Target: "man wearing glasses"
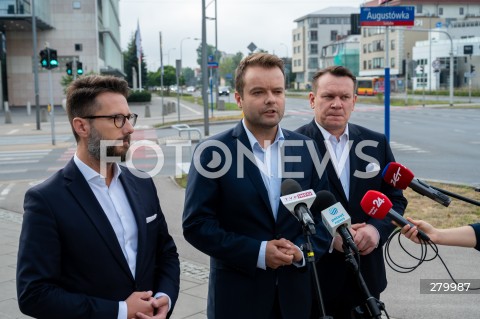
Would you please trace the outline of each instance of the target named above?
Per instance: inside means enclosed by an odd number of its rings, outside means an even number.
[[[23,313],[36,318],[95,318],[110,319],[150,318],[163,319],[171,314],[179,293],[179,260],[175,244],[168,232],[167,225],[158,200],[156,189],[151,178],[142,178],[114,162],[106,163],[101,141],[113,142],[106,149],[106,158],[118,157],[125,158],[137,116],[131,113],[127,104],[128,86],[126,81],[113,77],[93,75],[79,78],[70,85],[67,92],[67,113],[77,144],[76,155],[64,168],[42,183],[27,191],[24,202],[24,218],[20,238],[17,268],[17,290],[19,306]],[[105,174],[101,174],[101,166],[106,167]]]

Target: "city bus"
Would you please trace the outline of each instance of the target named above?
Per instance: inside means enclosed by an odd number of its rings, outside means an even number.
[[[357,95],[366,95],[373,96],[379,93],[384,91],[384,85],[383,78],[375,77],[357,77]]]

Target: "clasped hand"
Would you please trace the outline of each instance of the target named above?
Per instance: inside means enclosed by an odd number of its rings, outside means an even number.
[[[127,307],[127,318],[132,319],[165,319],[167,315],[168,311],[168,299],[165,295],[157,299],[152,296],[153,295],[152,291],[147,291],[145,292],[134,292],[126,299]]]

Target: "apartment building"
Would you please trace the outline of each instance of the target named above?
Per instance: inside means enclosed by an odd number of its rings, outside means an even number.
[[[292,32],[292,46],[293,50],[292,57],[292,71],[295,77],[294,81],[296,89],[302,89],[309,88],[311,80],[314,74],[319,68],[322,62],[321,54],[324,47],[335,41],[345,38],[351,34],[351,14],[358,14],[361,10],[357,7],[330,7],[325,9],[313,12],[294,20],[296,27]]]
[[[123,59],[120,42],[119,0],[83,0],[79,1],[51,0],[34,1],[28,0],[0,0],[0,42],[2,46],[0,53],[1,62],[0,73],[2,107],[5,100],[12,107],[35,103],[34,68],[38,70],[39,100],[40,105],[49,104],[49,84],[48,71],[33,63],[33,54],[37,55],[46,46],[57,50],[59,67],[51,70],[53,93],[53,101],[55,105],[61,104],[65,96],[61,84],[61,79],[66,73],[66,63],[75,59],[82,62],[84,73],[91,72],[124,76],[123,67]],[[33,13],[35,13],[37,45],[37,52],[33,52],[33,34],[32,25]]]
[[[395,0],[387,3],[391,6],[415,6],[415,24],[414,28],[394,27],[389,27],[389,44],[385,43],[386,27],[362,27],[360,58],[360,76],[383,76],[386,64],[385,57],[386,46],[388,45],[389,53],[390,72],[393,80],[393,91],[397,86],[397,79],[401,83],[407,74],[409,87],[417,88],[424,87],[428,90],[433,90],[437,88],[448,88],[450,79],[449,70],[450,41],[448,35],[453,39],[458,39],[466,36],[465,24],[473,26],[480,16],[480,2],[476,0],[463,0],[457,1],[447,0],[424,0],[412,1]],[[454,87],[463,86],[465,82],[463,78],[464,73],[463,61],[464,57],[455,44],[454,57]],[[364,3],[364,6],[378,6],[378,0],[374,0]],[[433,66],[436,60],[440,61],[440,68],[437,73]],[[424,65],[423,72],[417,73],[416,65]],[[458,29],[457,25],[464,26]]]

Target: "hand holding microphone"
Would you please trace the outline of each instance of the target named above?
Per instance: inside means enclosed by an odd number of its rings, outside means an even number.
[[[365,213],[370,216],[377,219],[384,219],[387,215],[401,227],[402,227],[408,224],[411,228],[415,225],[407,220],[401,215],[391,208],[394,206],[387,196],[380,192],[372,190],[369,190],[362,199],[360,204]],[[423,232],[418,229],[418,235],[421,239],[425,241],[429,241],[431,239]]]

